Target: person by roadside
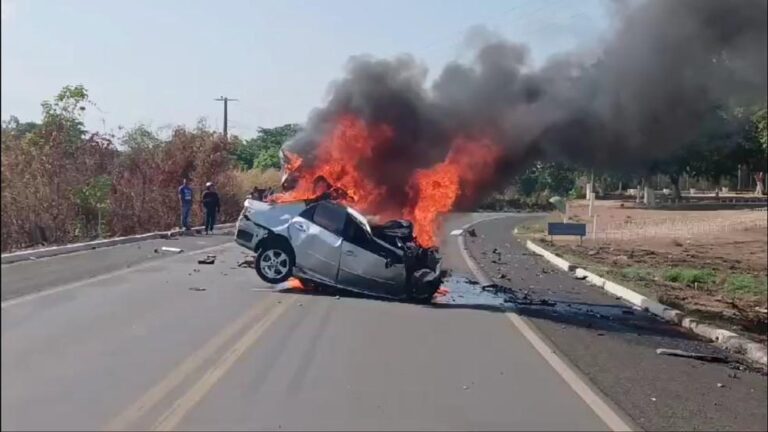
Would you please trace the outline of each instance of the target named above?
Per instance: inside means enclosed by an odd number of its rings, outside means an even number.
[[[215,185],[211,182],[206,182],[206,189],[203,193],[202,197],[201,204],[205,211],[205,234],[213,234],[214,227],[216,220],[216,216],[220,211],[220,202],[218,194],[215,190]]]
[[[181,224],[180,228],[188,232],[191,229],[189,220],[192,206],[193,194],[193,190],[188,184],[188,179],[184,178],[181,185],[178,189],[177,195],[178,194],[181,212]]]

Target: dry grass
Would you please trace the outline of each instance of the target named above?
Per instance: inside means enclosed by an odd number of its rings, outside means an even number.
[[[40,244],[60,244],[93,239],[100,232],[104,237],[136,234],[173,228],[179,226],[179,206],[177,190],[183,177],[189,178],[198,203],[205,182],[212,181],[216,184],[222,204],[219,222],[224,223],[234,221],[241,209],[243,196],[253,187],[251,177],[239,174],[233,166],[231,154],[234,145],[217,133],[200,128],[192,130],[177,128],[169,141],[143,144],[119,149],[110,138],[96,134],[84,138],[61,134],[66,125],[51,120],[34,133],[21,136],[3,130],[2,141],[2,251],[16,250]],[[279,173],[253,173],[256,184],[278,178]],[[194,205],[192,215],[192,224],[202,223],[201,207]],[[104,180],[100,191],[89,190],[95,178]]]
[[[258,169],[252,169],[247,171],[238,171],[234,172],[235,189],[238,196],[244,196],[251,192],[254,187],[264,188],[265,189],[270,188],[279,189],[281,176],[279,171],[274,169],[268,169],[263,171]]]

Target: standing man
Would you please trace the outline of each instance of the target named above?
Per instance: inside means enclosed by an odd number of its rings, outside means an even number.
[[[203,194],[201,204],[205,211],[205,234],[213,234],[213,231],[216,219],[216,214],[220,212],[220,202],[218,194],[214,189],[214,184],[211,182],[206,182],[206,189]]]
[[[182,185],[178,188],[178,195],[180,204],[181,212],[181,228],[188,232],[191,229],[189,224],[189,220],[192,204],[193,193],[192,189],[188,184],[188,179],[184,177]]]

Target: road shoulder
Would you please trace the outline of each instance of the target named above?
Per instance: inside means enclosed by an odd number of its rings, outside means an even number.
[[[604,393],[644,428],[650,430],[763,430],[767,421],[765,407],[767,397],[765,376],[741,370],[734,364],[716,364],[656,355],[655,348],[668,348],[728,355],[722,351],[674,326],[632,309],[628,305],[532,256],[511,233],[520,218],[508,218],[478,223],[475,227],[476,237],[467,236],[467,248],[485,272],[498,284],[509,286],[534,298],[544,298],[555,302],[557,307],[522,307],[521,312]]]

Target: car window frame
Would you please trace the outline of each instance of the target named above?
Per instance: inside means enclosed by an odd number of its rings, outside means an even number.
[[[369,243],[373,241],[372,236],[358,220],[347,212],[345,225],[343,233],[342,238],[349,243],[362,248],[365,248]],[[351,233],[349,227],[354,227],[363,235],[360,239],[351,237]]]
[[[305,209],[302,213],[312,217],[310,218],[305,218],[317,226],[339,237],[343,237],[344,232],[346,225],[348,213],[345,208],[327,201],[323,201],[313,205],[314,208],[310,211],[310,208]],[[336,215],[333,216],[340,216],[342,220],[339,227],[334,229],[330,228],[323,223],[318,223],[317,219],[318,211],[324,210],[327,209]]]

